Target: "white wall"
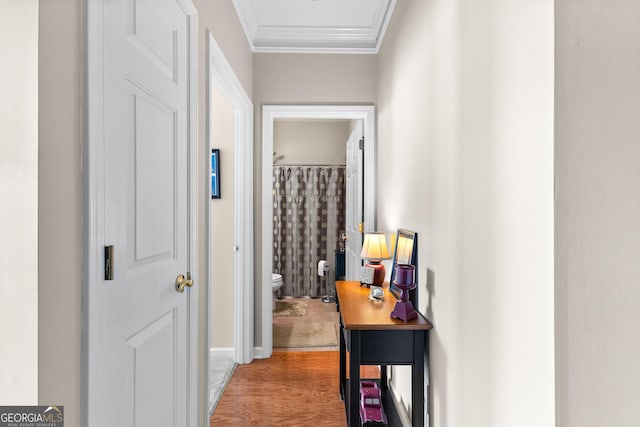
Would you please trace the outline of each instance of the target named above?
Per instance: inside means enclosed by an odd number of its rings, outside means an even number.
[[[640,50],[640,3],[632,0],[609,2],[602,0],[556,0],[556,7],[556,277],[557,427],[623,427],[640,425],[638,406],[640,399],[640,261]]]
[[[0,0],[0,61],[3,65],[0,69],[0,188],[0,196],[3,206],[0,212],[0,235],[2,239],[0,246],[0,269],[4,276],[0,283],[0,341],[2,349],[0,353],[0,405],[33,405],[38,403],[38,174],[38,24],[39,1],[35,0]]]
[[[398,2],[379,57],[378,126],[378,200],[379,230],[392,231],[401,226],[420,233],[420,310],[432,320],[436,328],[430,333],[432,390],[431,425],[441,427],[546,427],[554,424],[553,221],[553,1],[513,0],[460,0],[445,2],[430,0],[407,0]],[[395,369],[395,383],[405,402],[410,398],[410,375],[406,369]]]
[[[276,154],[274,158],[274,164],[297,165],[295,164],[346,165],[346,142],[350,136],[349,120],[276,120],[274,124],[274,132],[273,147]]]
[[[234,195],[234,109],[219,91],[213,89],[212,110],[211,147],[220,149],[221,199],[211,199],[211,220],[210,224],[212,237],[211,270],[210,300],[211,304],[211,321],[210,330],[212,348],[234,348]]]

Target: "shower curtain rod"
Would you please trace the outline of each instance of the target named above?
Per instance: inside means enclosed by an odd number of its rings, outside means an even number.
[[[343,168],[347,166],[345,165],[329,164],[273,164],[274,167],[278,166],[289,167],[339,167]]]

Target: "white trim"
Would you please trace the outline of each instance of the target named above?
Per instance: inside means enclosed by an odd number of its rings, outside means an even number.
[[[265,357],[263,354],[263,347],[261,346],[255,346],[254,349],[254,357],[257,359],[263,359],[268,357],[270,356]]]
[[[104,242],[104,227],[97,226],[104,223],[104,209],[103,198],[99,196],[104,179],[104,163],[100,160],[104,158],[103,105],[103,44],[104,37],[103,18],[103,3],[99,0],[87,0],[85,10],[85,56],[86,60],[84,74],[85,96],[84,101],[83,168],[83,236],[82,265],[83,273],[81,300],[82,307],[81,340],[81,402],[80,409],[81,425],[90,425],[90,414],[94,405],[89,366],[89,360],[92,349],[89,312],[90,294],[96,284],[101,266],[98,242]]]
[[[364,205],[365,231],[373,231],[376,227],[375,205],[376,187],[376,152],[375,107],[368,105],[325,105],[321,106],[309,105],[263,105],[262,156],[262,270],[261,275],[262,305],[262,347],[255,357],[266,358],[272,355],[272,289],[271,285],[272,263],[272,235],[273,231],[272,210],[273,123],[277,119],[359,119],[363,120],[365,138],[365,167],[364,176],[365,184]]]
[[[389,5],[387,9],[383,15],[377,17],[377,19],[381,19],[383,20],[381,24],[375,49],[377,54],[381,48],[384,37],[395,8],[396,0],[391,0]]]
[[[253,332],[254,315],[253,226],[253,105],[211,33],[207,31],[208,51],[208,112],[210,108],[212,92],[214,87],[234,106],[234,189],[236,196],[234,200],[234,246],[235,250],[234,263],[234,360],[238,363],[250,363],[253,359],[254,330]],[[211,284],[211,270],[209,264],[212,242],[209,225],[211,220],[210,203],[207,203],[206,211],[207,225],[207,284]],[[207,305],[207,347],[210,347],[209,327],[211,316]],[[207,137],[210,142],[210,114],[207,114]],[[209,175],[204,173],[207,183],[205,188],[209,188]],[[208,157],[204,161],[208,165]]]
[[[178,0],[188,16],[189,56],[189,95],[188,106],[189,110],[188,117],[189,134],[188,151],[189,161],[188,192],[189,196],[188,219],[189,245],[188,270],[194,283],[199,283],[198,271],[197,218],[198,194],[197,189],[198,137],[198,29],[197,10],[190,0]],[[187,372],[189,376],[187,419],[187,426],[194,427],[198,426],[198,381],[199,373],[198,342],[199,336],[198,324],[199,318],[198,313],[199,285],[190,289],[187,296],[189,327],[189,352]]]
[[[395,385],[395,382],[392,381],[389,385],[389,389],[391,397],[396,409],[398,415],[403,426],[411,426],[412,424],[411,418],[403,403],[398,390]],[[423,424],[427,426],[430,424]],[[429,396],[426,393],[425,396]]]
[[[220,348],[216,348],[212,347],[211,349],[210,347],[209,358],[212,359],[234,359],[235,353],[235,349],[232,347]]]
[[[238,17],[248,42],[253,52],[254,45],[253,44],[253,37],[257,29],[257,24],[254,16],[252,11],[247,2],[242,1],[238,0],[232,0],[234,6]]]
[[[241,0],[232,0],[240,22],[251,49],[255,53],[314,53],[373,54],[378,53],[396,4],[396,0],[391,0],[387,3],[381,2],[371,25],[367,27],[300,27],[269,25],[258,25],[255,18],[250,2]]]

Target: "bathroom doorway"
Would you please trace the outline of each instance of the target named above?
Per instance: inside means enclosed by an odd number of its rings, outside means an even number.
[[[352,121],[345,119],[324,119],[320,120],[298,119],[279,119],[274,122],[273,168],[273,256],[274,292],[273,319],[273,350],[302,351],[313,349],[338,350],[338,315],[335,304],[335,293],[336,259],[339,255],[338,251],[345,228],[345,177],[346,155],[345,145],[351,131]],[[327,270],[318,268],[320,262],[324,263]]]
[[[269,357],[273,349],[273,314],[272,310],[273,300],[272,284],[273,248],[273,172],[274,158],[278,157],[278,152],[274,148],[274,130],[279,122],[300,120],[351,121],[362,120],[365,135],[364,144],[364,164],[372,166],[365,168],[364,183],[364,230],[373,230],[375,226],[375,132],[375,107],[371,106],[263,106],[263,118],[262,199],[262,269],[261,273],[262,309],[261,321],[262,347],[261,357]],[[344,145],[346,138],[342,142],[341,156],[346,158]]]
[[[274,124],[273,167],[273,220],[273,272],[282,275],[282,285],[275,293],[282,297],[302,297],[317,298],[333,293],[335,282],[335,253],[340,243],[340,238],[345,229],[345,171],[346,161],[345,144],[350,133],[351,121],[345,120],[278,119]],[[318,276],[318,260],[328,261],[327,275]]]

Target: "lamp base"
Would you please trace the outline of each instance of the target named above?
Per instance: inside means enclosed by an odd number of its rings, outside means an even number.
[[[395,305],[394,309],[391,314],[391,318],[396,318],[402,320],[406,322],[417,318],[417,313],[414,308],[412,303],[409,301],[398,301]]]
[[[376,286],[382,287],[386,273],[384,265],[379,261],[371,260],[366,266],[374,269],[373,281],[371,285]]]

